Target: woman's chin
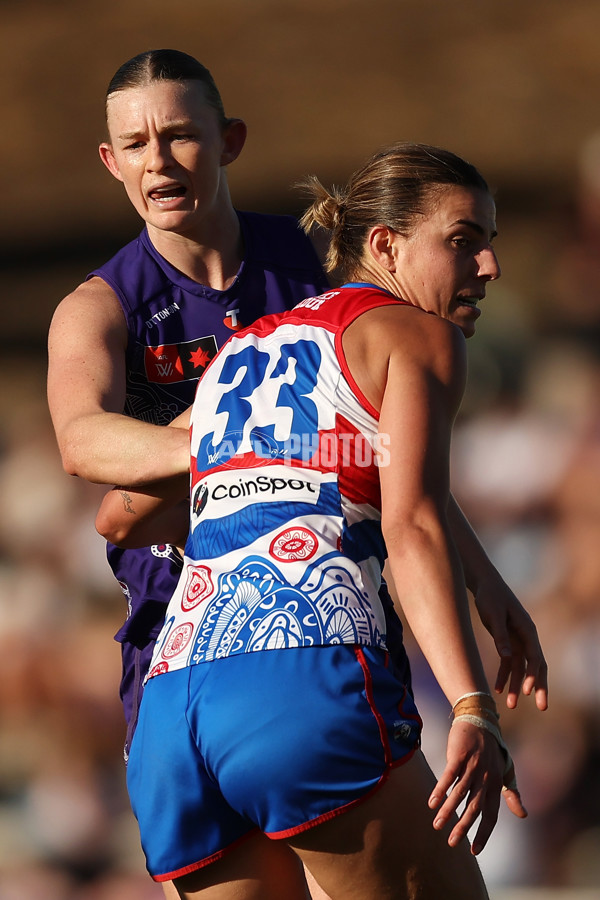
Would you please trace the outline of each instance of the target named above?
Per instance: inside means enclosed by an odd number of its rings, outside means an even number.
[[[454,312],[450,318],[452,322],[460,328],[466,338],[472,337],[475,333],[477,320],[481,314],[481,310],[475,306],[460,305]]]

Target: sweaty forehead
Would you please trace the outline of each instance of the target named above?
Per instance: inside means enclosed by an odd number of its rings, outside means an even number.
[[[126,130],[134,130],[150,119],[157,124],[167,126],[172,122],[188,120],[214,112],[207,100],[204,84],[198,81],[180,81],[152,80],[138,86],[127,87],[108,96],[106,106],[108,127],[115,126],[120,132],[127,122],[132,126]]]

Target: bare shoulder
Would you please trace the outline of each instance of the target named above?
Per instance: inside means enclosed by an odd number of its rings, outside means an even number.
[[[359,320],[363,334],[370,335],[379,342],[384,341],[392,350],[401,346],[406,350],[425,353],[448,348],[464,346],[465,339],[459,328],[449,321],[411,305],[405,304],[378,307],[363,314]]]
[[[399,376],[402,372],[407,377],[412,373],[428,373],[445,384],[462,385],[466,369],[466,356],[465,339],[460,329],[451,322],[417,308],[403,304],[378,307],[363,314],[347,329],[343,339],[344,351],[350,370],[370,401],[379,409],[391,367]]]
[[[59,303],[53,315],[50,327],[49,340],[50,350],[57,340],[62,343],[72,335],[87,342],[100,336],[110,334],[126,341],[126,322],[121,305],[113,289],[99,277],[94,277],[79,285]]]
[[[126,321],[117,296],[105,282],[98,278],[93,278],[79,286],[59,303],[51,323],[48,338],[48,401],[57,433],[64,423],[68,422],[82,410],[86,412],[109,408],[120,411],[124,403],[125,361],[128,335]]]

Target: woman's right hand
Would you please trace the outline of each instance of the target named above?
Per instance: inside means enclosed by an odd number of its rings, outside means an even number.
[[[516,789],[503,791],[503,779],[506,766],[506,758],[496,739],[490,732],[467,722],[457,721],[451,726],[447,747],[447,764],[429,799],[429,808],[438,811],[433,822],[435,830],[442,830],[456,813],[458,821],[451,830],[448,840],[449,846],[455,846],[466,837],[468,832],[481,817],[472,845],[472,853],[476,855],[483,849],[497,822],[501,793],[510,794],[509,809],[520,818],[527,815]],[[458,809],[464,801],[464,809],[459,814]]]

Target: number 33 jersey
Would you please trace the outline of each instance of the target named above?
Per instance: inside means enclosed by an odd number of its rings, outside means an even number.
[[[361,392],[347,367],[342,348],[342,332],[361,314],[373,308],[403,302],[373,285],[352,284],[303,301],[289,312],[265,317],[234,335],[215,357],[199,382],[191,418],[191,493],[190,526],[181,578],[170,603],[148,677],[233,654],[277,648],[350,643],[385,647],[385,619],[378,595],[386,553],[380,527],[381,505],[378,467],[387,463],[386,437],[378,433],[378,413]]]

